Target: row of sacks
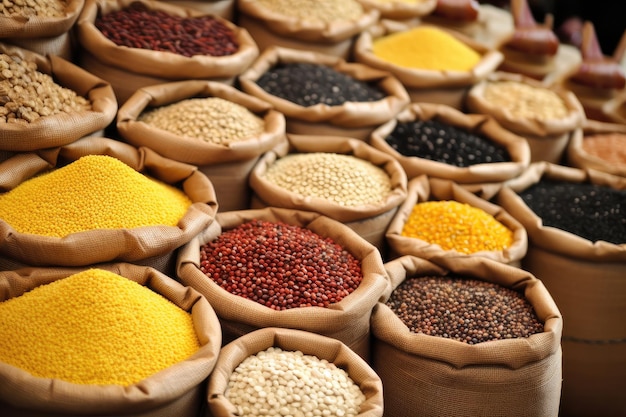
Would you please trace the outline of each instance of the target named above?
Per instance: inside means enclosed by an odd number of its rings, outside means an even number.
[[[443,257],[429,261],[408,255],[383,264],[377,251],[344,226],[318,214],[270,208],[220,214],[212,225],[213,233],[204,233],[203,239],[239,224],[254,219],[289,223],[333,238],[361,261],[363,280],[355,291],[330,307],[300,307],[278,311],[223,290],[205,276],[192,259],[181,257],[176,280],[152,268],[125,263],[103,264],[91,267],[124,277],[160,295],[191,315],[200,346],[191,356],[129,385],[76,383],[16,366],[10,352],[0,363],[0,402],[5,410],[16,416],[88,415],[153,416],[236,416],[243,412],[235,398],[243,394],[232,386],[233,375],[258,382],[260,373],[266,385],[253,387],[243,395],[257,399],[244,411],[263,413],[263,397],[256,394],[261,387],[266,395],[281,401],[275,408],[328,409],[321,398],[344,398],[329,409],[342,411],[348,408],[349,386],[329,387],[338,379],[329,375],[333,369],[343,370],[361,393],[357,407],[359,416],[440,415],[442,409],[451,414],[488,411],[492,414],[558,416],[562,374],[560,339],[564,320],[543,283],[526,271],[484,258]],[[526,337],[495,339],[471,345],[451,338],[412,332],[386,303],[402,283],[429,277],[475,281],[512,291],[531,305],[541,324],[541,330]],[[86,268],[28,268],[0,273],[4,302],[0,304],[9,319],[10,308],[33,291],[74,278]],[[309,355],[333,365],[327,371],[311,370],[300,365],[282,371],[275,358],[269,367],[239,368],[243,362],[269,348]],[[46,306],[33,304],[21,327],[5,326],[7,344],[21,342],[37,319]],[[88,331],[78,323],[67,322],[68,328],[83,334],[82,344],[107,343],[108,328]],[[88,314],[100,315],[100,323],[107,323],[118,293],[108,295],[111,306],[90,302]],[[327,387],[313,387],[310,394],[319,404],[298,397],[297,386],[311,384],[307,377],[320,382],[322,373],[327,375]],[[54,363],[59,349],[54,339],[44,336],[26,349],[45,349]],[[82,307],[81,296],[88,297],[89,289],[81,288],[74,293],[64,293],[65,305]],[[96,374],[115,366],[100,363],[105,355],[114,364],[115,359],[102,352],[92,359]],[[185,249],[190,258],[199,258],[199,240]],[[140,336],[144,326],[160,328],[142,322],[141,308],[137,308],[136,324]],[[120,349],[119,355],[131,353],[152,358],[152,352],[137,352],[129,347]],[[76,364],[89,359],[78,347],[73,347]],[[57,363],[71,375],[75,363]],[[57,332],[68,338],[63,326],[57,326]],[[136,358],[125,358],[129,369]],[[479,306],[468,309],[484,315]],[[162,322],[163,332],[167,332],[166,321]],[[274,386],[280,380],[291,382]]]
[[[218,213],[217,197],[210,181],[197,167],[164,158],[148,148],[138,148],[107,138],[87,137],[64,147],[16,155],[3,163],[7,190],[12,189],[34,175],[64,165],[85,155],[104,154],[117,157],[136,170],[145,172],[171,184],[178,184],[194,203],[178,226],[86,231],[59,238],[18,233],[3,220],[1,250],[4,270],[18,270],[22,268],[60,266],[81,267],[114,261],[130,262],[152,267],[165,274],[183,280],[181,263],[190,264],[186,268],[198,272],[198,239],[210,240],[220,235],[221,230],[233,227],[249,216],[268,216],[308,225],[307,216],[322,217],[331,225],[322,231],[339,241],[365,265],[380,265],[403,256],[413,256],[431,261],[445,259],[451,261],[450,269],[465,262],[492,262],[532,274],[544,283],[567,318],[563,332],[565,375],[562,407],[584,409],[577,399],[582,398],[587,406],[596,409],[600,406],[609,413],[619,408],[620,395],[614,382],[622,373],[623,326],[620,320],[623,291],[620,287],[624,257],[623,244],[589,240],[570,232],[549,226],[520,199],[518,194],[545,178],[576,184],[593,184],[619,191],[624,189],[624,178],[610,174],[540,162],[531,164],[522,174],[503,183],[497,193],[487,200],[449,180],[419,176],[406,183],[405,198],[397,203],[394,215],[379,227],[377,236],[395,249],[393,259],[371,243],[371,228],[354,228],[344,219],[320,213],[323,205],[303,207],[277,207],[271,202],[268,207]],[[430,200],[457,200],[483,209],[515,232],[515,243],[506,250],[465,256],[455,251],[445,251],[429,242],[402,237],[399,233],[413,205]],[[368,341],[351,333],[345,341],[350,348],[367,356]],[[230,295],[227,303],[236,316],[225,316],[228,324],[221,323],[223,330],[231,330],[241,307]],[[352,299],[357,307],[356,316],[363,318],[374,305]],[[355,155],[367,145],[360,141],[345,141]],[[278,325],[265,317],[257,328]],[[271,315],[279,312],[255,304],[255,308]],[[338,323],[337,319],[325,318],[317,324]],[[401,171],[392,159],[385,159],[386,163]],[[301,318],[294,318],[295,327],[301,328]],[[260,311],[244,317],[264,317]],[[72,189],[84,186],[82,181],[67,188]],[[378,275],[390,276],[378,268]],[[370,301],[381,299],[378,292]],[[616,221],[614,229],[619,233],[619,225]],[[605,212],[615,212],[610,206]],[[208,299],[215,308],[217,302]]]

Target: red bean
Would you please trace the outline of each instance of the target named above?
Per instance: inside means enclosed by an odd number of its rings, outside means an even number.
[[[189,57],[196,55],[224,56],[236,53],[240,49],[234,33],[228,26],[213,16],[209,15],[185,18],[171,15],[161,10],[151,10],[146,5],[136,2],[125,8],[96,17],[95,27],[106,37],[119,46],[170,52]]]
[[[276,310],[313,306],[326,307],[333,303],[337,303],[356,289],[362,280],[360,261],[355,258],[346,250],[331,239],[323,237],[306,228],[283,223],[260,220],[252,220],[232,229],[225,231],[214,240],[200,247],[201,271],[230,293],[249,299]]]

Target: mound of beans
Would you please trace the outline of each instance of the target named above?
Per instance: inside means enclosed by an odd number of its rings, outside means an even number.
[[[365,400],[365,396],[359,387],[345,371],[329,361],[321,359],[316,356],[304,354],[300,351],[287,351],[275,346],[245,358],[231,374],[225,396],[238,410],[237,415],[248,416],[331,416],[356,417],[359,413],[359,407]]]
[[[97,29],[107,38],[119,46],[169,52],[188,57],[196,55],[225,56],[235,54],[239,49],[239,45],[233,30],[214,16],[210,15],[195,17],[183,17],[171,15],[163,11],[150,9],[143,3],[135,2],[124,8],[97,17],[94,23]]]
[[[332,303],[337,303],[356,289],[362,281],[361,263],[346,250],[331,239],[323,237],[304,227],[260,220],[252,220],[220,234],[216,239],[200,247],[201,271],[221,287],[231,293],[256,302],[275,310],[314,306],[327,307]]]
[[[186,359],[200,348],[191,314],[152,290],[117,274],[99,269],[90,269],[36,288],[19,296],[0,303],[0,361],[23,369],[37,377],[59,379],[78,384],[117,385],[128,386]]]
[[[42,117],[65,113],[69,113],[90,110],[92,105],[87,99],[79,95],[74,91],[56,84],[51,76],[38,71],[36,63],[25,60],[16,55],[0,54],[0,122],[28,124]]]
[[[340,206],[353,207],[370,204],[381,204],[391,191],[391,181],[389,175],[382,169],[370,162],[351,155],[319,152],[290,154],[278,159],[268,167],[263,178],[269,182],[295,194],[325,199]]]
[[[555,92],[547,88],[533,86],[526,83],[515,81],[491,81],[486,84],[484,91],[484,98],[491,106],[508,111],[512,115],[517,118],[524,119],[545,120],[562,119],[568,115],[568,108],[564,100]]]
[[[544,178],[518,194],[528,207],[541,219],[544,226],[553,227],[563,230],[594,242],[600,240],[616,244],[626,243],[626,190],[620,190],[595,184],[548,180]]]
[[[175,226],[186,213],[192,202],[182,190],[140,173],[116,158],[104,155],[87,155],[46,174],[33,177],[0,196],[0,218],[19,232],[45,236],[62,237],[78,232],[101,229],[117,229],[164,225]]]
[[[258,3],[275,13],[305,21],[313,22],[328,23],[341,20],[355,20],[362,16],[364,12],[363,8],[357,0],[258,0]]]
[[[371,102],[383,99],[388,95],[375,85],[354,78],[325,65],[308,63],[284,63],[275,66],[264,73],[256,82],[260,87],[270,94],[305,107],[321,104],[332,106],[340,106],[347,102]]]
[[[508,288],[492,283],[460,276],[450,275],[445,277],[434,276],[408,278],[394,290],[386,304],[407,327],[412,332],[452,339],[472,345],[488,341],[518,338],[525,338],[531,335],[543,332],[543,325],[539,320],[532,306],[522,294]]]
[[[604,134],[593,134],[584,137],[582,144],[582,149],[587,153],[604,161],[609,164],[626,165],[626,134],[620,133],[606,133]]]
[[[32,17],[36,16],[41,17],[63,17],[67,6],[67,1],[59,0],[3,0],[0,4],[0,14],[9,17],[15,17],[19,16],[24,17]]]
[[[439,245],[444,251],[452,250],[466,254],[470,254],[482,251],[500,251],[510,246],[513,241],[513,232],[488,213],[481,209],[467,204],[454,201],[428,201],[414,205],[403,227],[401,235],[422,240],[429,243]]]
[[[398,122],[393,130],[385,139],[386,143],[402,155],[409,157],[418,157],[459,167],[466,167],[478,164],[489,163],[510,162],[511,158],[506,148],[490,139],[463,129],[434,119],[428,120],[417,120],[406,122]]]
[[[138,120],[157,128],[171,132],[182,137],[201,140],[205,142],[226,146],[232,143],[241,141],[255,137],[263,133],[265,126],[264,120],[239,104],[217,97],[210,97],[206,98],[193,98],[184,100],[168,105],[152,109],[144,112],[139,116]]]

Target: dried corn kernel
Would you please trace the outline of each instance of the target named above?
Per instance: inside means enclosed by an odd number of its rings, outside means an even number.
[[[127,386],[184,360],[200,348],[190,313],[148,288],[115,273],[99,269],[89,269],[36,288],[22,295],[0,303],[0,361],[22,369],[38,377],[58,379],[79,384],[111,384]]]
[[[510,246],[513,241],[513,232],[488,213],[481,209],[464,203],[453,201],[429,201],[416,204],[413,208],[401,232],[401,236],[416,238],[432,244],[438,244],[444,251],[452,250],[466,254],[470,254],[482,251],[500,251]]]
[[[184,215],[192,202],[183,192],[169,185],[143,175],[114,157],[99,155],[87,155],[63,167],[30,179],[22,183],[10,191],[0,196],[0,217],[18,232],[47,236],[62,237],[72,233],[98,229],[115,229],[162,225],[175,226]]]

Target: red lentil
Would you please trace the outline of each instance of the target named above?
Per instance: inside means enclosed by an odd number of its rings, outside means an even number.
[[[582,145],[582,149],[589,154],[605,161],[609,164],[613,164],[622,165],[626,164],[626,134],[620,133],[607,133],[605,134],[597,134],[585,136]]]
[[[386,303],[412,332],[453,339],[472,345],[488,341],[527,337],[543,331],[543,325],[539,320],[532,306],[521,293],[496,284],[460,276],[450,275],[445,277],[417,277],[408,279],[395,289]]]
[[[200,247],[202,272],[228,292],[259,303],[275,310],[314,306],[325,307],[338,302],[356,289],[362,280],[361,263],[346,250],[329,238],[325,238],[306,228],[279,222],[271,222],[257,219],[242,224],[235,228],[225,231],[214,240]]]
[[[160,51],[171,52],[188,57],[196,55],[225,56],[234,54],[240,49],[234,33],[230,28],[214,16],[209,15],[185,18],[172,15],[160,10],[152,10],[142,3],[136,2],[125,8],[98,16],[94,24],[101,33],[117,45],[122,46]]]

